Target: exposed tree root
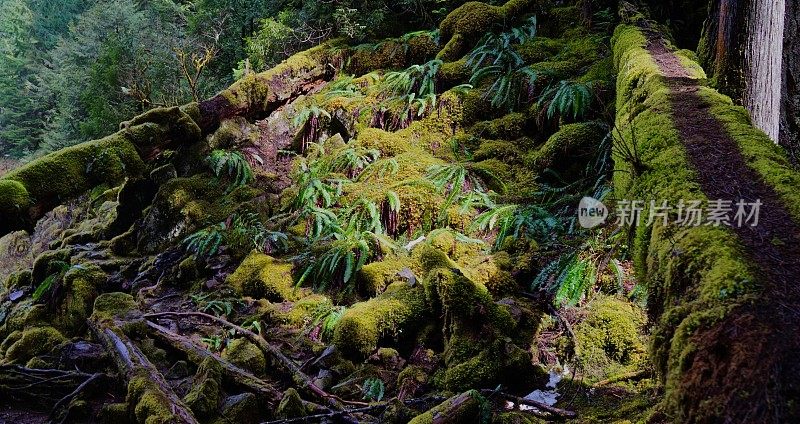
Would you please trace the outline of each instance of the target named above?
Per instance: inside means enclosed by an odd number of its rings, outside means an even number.
[[[98,382],[104,379],[107,375],[100,373],[94,373],[70,393],[59,400],[53,407],[50,414],[50,418],[55,421],[56,417],[62,416],[63,418],[57,422],[64,422],[67,417],[66,413],[62,415],[62,408],[68,407],[70,403],[85,391]]]
[[[224,319],[200,312],[165,312],[161,313],[146,314],[144,317],[148,319],[154,319],[171,317],[174,318],[200,318],[208,320],[234,330],[244,336],[272,358],[291,375],[293,380],[296,384],[326,403],[329,406],[337,410],[343,410],[343,403],[353,403],[344,401],[336,396],[329,394],[315,384],[312,379],[301,370],[301,367],[288,357],[278,348],[272,345],[260,336],[253,332],[230,322]],[[360,402],[355,404],[364,405]]]
[[[248,372],[236,366],[194,343],[186,337],[176,334],[161,326],[152,322],[147,322],[148,327],[151,329],[151,334],[163,342],[175,349],[185,353],[192,362],[199,364],[206,358],[211,358],[219,364],[223,370],[223,374],[231,384],[245,388],[257,394],[274,409],[281,400],[282,393],[271,385]]]
[[[89,319],[88,324],[92,332],[105,347],[114,360],[120,374],[130,386],[133,378],[144,378],[150,385],[146,390],[153,392],[153,397],[157,399],[168,403],[169,410],[179,422],[193,424],[198,423],[190,410],[168,385],[163,376],[157,369],[123,332],[119,327]],[[131,391],[129,386],[129,396]]]

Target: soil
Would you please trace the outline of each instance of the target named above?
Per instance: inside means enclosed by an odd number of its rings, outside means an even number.
[[[682,389],[686,395],[684,408],[689,422],[695,422],[692,412],[705,408],[709,399],[716,399],[719,422],[798,422],[800,411],[795,403],[800,397],[800,386],[796,377],[800,374],[800,285],[796,282],[800,272],[800,225],[794,221],[774,189],[765,183],[754,170],[747,165],[736,143],[723,126],[708,110],[709,106],[698,94],[697,82],[691,79],[675,54],[668,49],[662,40],[652,39],[648,48],[673,91],[670,96],[674,123],[686,148],[688,160],[697,172],[701,188],[709,199],[761,201],[759,224],[754,227],[748,225],[732,228],[752,262],[763,289],[758,301],[740,307],[710,329],[697,332],[693,341],[698,349],[683,376]]]

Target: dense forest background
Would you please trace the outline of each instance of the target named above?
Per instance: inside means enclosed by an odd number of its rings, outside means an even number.
[[[0,5],[0,154],[9,158],[36,156],[111,133],[119,122],[153,107],[178,105],[207,97],[228,86],[247,72],[258,72],[270,68],[293,53],[333,37],[343,37],[356,41],[399,34],[423,27],[432,28],[457,2],[446,0],[404,0],[393,2],[380,0],[310,1],[226,0],[67,0],[56,2],[48,0],[4,0]]]

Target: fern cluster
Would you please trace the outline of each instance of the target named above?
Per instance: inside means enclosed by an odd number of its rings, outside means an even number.
[[[249,163],[242,153],[238,152],[230,152],[222,150],[213,150],[206,160],[214,173],[219,178],[226,178],[229,182],[228,191],[251,183],[254,179],[254,174]]]

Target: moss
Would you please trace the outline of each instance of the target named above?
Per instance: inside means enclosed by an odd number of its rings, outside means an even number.
[[[515,49],[523,59],[525,63],[535,63],[545,61],[554,56],[564,48],[565,44],[564,40],[545,37],[536,37],[527,41],[523,44],[515,46]]]
[[[26,188],[21,182],[13,180],[0,180],[0,215],[15,222],[3,223],[3,233],[16,228],[23,228],[26,223],[25,211],[31,206],[32,200]]]
[[[54,348],[67,340],[59,331],[52,327],[35,327],[24,330],[16,341],[8,347],[5,353],[5,362],[10,363],[24,363],[34,357],[48,353]]]
[[[358,273],[358,283],[359,287],[367,296],[372,297],[383,292],[386,287],[392,283],[401,279],[398,275],[399,272],[410,265],[408,258],[392,258],[364,265]]]
[[[472,75],[471,69],[466,63],[466,59],[462,59],[451,62],[446,62],[441,65],[437,74],[437,82],[449,87],[468,82]]]
[[[222,370],[221,365],[215,360],[211,358],[206,358],[199,366],[194,378],[191,389],[184,399],[185,403],[197,417],[211,417],[216,410],[220,401],[221,390]]]
[[[61,249],[59,250],[53,250],[44,252],[37,257],[34,262],[31,277],[33,285],[37,286],[49,276],[60,272],[63,263],[69,263],[71,255],[71,251],[68,249]]]
[[[99,140],[83,143],[63,149],[40,158],[11,171],[0,178],[0,213],[2,213],[3,231],[22,228],[17,225],[23,221],[30,224],[54,206],[102,184],[117,185],[127,176],[138,175],[144,170],[144,165],[138,154],[134,144],[118,133]],[[31,208],[34,204],[43,206],[35,210]],[[56,174],[60,178],[53,178]]]
[[[227,281],[240,295],[249,296],[255,298],[264,298],[274,302],[279,302],[295,300],[298,296],[295,290],[292,275],[293,264],[283,262],[264,254],[254,252],[249,255],[239,266],[234,273],[228,276]]]
[[[652,357],[666,390],[665,409],[680,419],[685,409],[683,395],[685,374],[691,369],[691,359],[699,347],[692,342],[708,336],[713,326],[728,317],[732,310],[755,299],[762,288],[755,277],[757,273],[734,234],[727,229],[707,227],[669,227],[655,225],[638,228],[634,242],[636,272],[647,285],[649,315],[654,325],[651,338]],[[616,31],[613,39],[615,64],[620,73],[617,79],[617,127],[622,129],[615,139],[616,144],[624,143],[635,135],[640,158],[637,164],[618,154],[615,163],[620,172],[615,173],[615,190],[618,198],[637,199],[663,199],[674,205],[681,199],[708,201],[698,183],[672,119],[669,100],[670,87],[646,48],[647,39],[640,29],[622,24]],[[757,163],[756,154],[775,161],[769,168],[773,175],[786,175],[785,167],[767,140],[756,130],[747,128],[741,110],[737,110],[720,96],[704,86],[706,77],[701,68],[686,55],[679,52],[679,57],[689,75],[701,87],[699,92],[710,103],[712,113],[719,117],[739,142],[745,159],[751,164]],[[649,212],[645,206],[644,217]]]
[[[92,320],[106,321],[128,316],[137,309],[137,304],[134,298],[130,294],[118,292],[100,294],[95,300],[93,309]]]
[[[500,118],[494,120],[479,122],[475,124],[470,128],[469,132],[474,135],[484,139],[490,139],[495,140],[499,139],[506,140],[514,140],[524,136],[530,128],[531,121],[528,116],[522,113],[510,113]]]
[[[351,357],[365,358],[378,347],[379,341],[384,338],[396,337],[400,331],[407,334],[413,332],[416,325],[418,325],[426,314],[425,298],[422,291],[419,287],[411,287],[405,282],[398,282],[389,286],[384,293],[377,297],[364,302],[357,303],[346,310],[335,328],[333,342],[344,355]]]
[[[233,364],[251,372],[256,375],[262,375],[266,367],[266,360],[263,352],[254,343],[242,338],[238,338],[229,342],[228,345],[223,352],[222,357]]]
[[[309,413],[298,392],[294,388],[290,388],[285,391],[276,411],[276,418],[281,419],[285,419],[303,417],[309,414]]]
[[[630,303],[616,298],[599,295],[587,305],[588,315],[575,328],[575,345],[576,356],[587,380],[591,383],[617,375],[635,371],[640,367],[644,366],[647,359],[644,337],[642,335],[642,328],[646,320],[644,313]]]
[[[97,421],[102,424],[125,424],[130,422],[128,411],[128,403],[110,403],[102,406],[97,416]]]
[[[409,421],[409,424],[431,424],[435,422],[437,417],[444,416],[447,412],[448,422],[463,423],[479,422],[481,410],[484,400],[478,392],[470,391],[452,397],[433,408]],[[458,415],[454,416],[452,406],[454,402],[458,402],[461,406],[457,409]]]
[[[130,405],[134,405],[134,415],[137,423],[152,424],[166,424],[175,422],[176,417],[172,411],[172,405],[156,384],[145,375],[136,375],[130,379],[126,399],[126,403]]]
[[[597,123],[577,123],[564,125],[540,147],[525,157],[525,163],[538,173],[550,168],[559,171],[561,175],[571,175],[567,171],[572,169],[576,166],[582,167],[587,159],[592,156],[599,146],[605,136],[604,130]]]
[[[457,34],[470,38],[470,41],[475,41],[476,37],[491,31],[495,25],[500,24],[504,18],[503,10],[499,7],[476,1],[470,1],[460,6],[448,14],[439,26],[440,34],[443,40],[448,40],[452,37]]]
[[[92,310],[94,301],[107,278],[107,274],[95,265],[86,264],[72,267],[64,276],[62,284],[67,294],[61,305],[61,310],[59,314],[58,326],[68,332],[74,332],[83,327]]]

